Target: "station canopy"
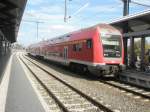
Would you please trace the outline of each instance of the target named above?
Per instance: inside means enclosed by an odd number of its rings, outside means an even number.
[[[122,32],[124,37],[133,37],[131,36],[135,37],[146,36],[150,36],[150,10],[149,10],[135,14],[122,17],[124,18],[117,19],[109,23],[110,24],[117,28]]]
[[[11,42],[15,42],[17,37],[20,24],[21,20],[25,7],[27,0],[0,0],[0,29],[3,33],[7,40]]]

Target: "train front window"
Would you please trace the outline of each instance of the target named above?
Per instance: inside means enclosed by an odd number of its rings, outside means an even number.
[[[111,58],[121,57],[121,47],[122,49],[121,44],[121,36],[115,35],[109,35],[107,36],[102,36],[101,38],[103,47],[104,57],[113,57]]]

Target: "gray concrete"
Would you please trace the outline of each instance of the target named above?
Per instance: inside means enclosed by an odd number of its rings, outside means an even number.
[[[20,64],[18,59],[17,59],[15,55],[13,58],[11,74],[10,79],[9,85],[7,98],[6,105],[6,112],[44,112],[44,110],[38,98],[25,74],[21,65]]]
[[[5,68],[6,66],[10,56],[10,53],[7,53],[7,54],[3,55],[0,54],[0,85],[4,74]],[[1,53],[1,52],[0,52]]]
[[[149,88],[150,88],[150,74],[148,73],[133,71],[129,71],[131,70],[124,72],[120,74],[120,79],[127,82],[127,83],[131,83],[142,87]]]

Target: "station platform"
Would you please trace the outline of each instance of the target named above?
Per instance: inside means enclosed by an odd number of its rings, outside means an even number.
[[[36,93],[32,87],[31,84],[27,78],[27,77],[22,66],[17,57],[16,54],[13,54],[10,58],[10,59],[7,65],[6,70],[4,74],[3,78],[0,84],[0,112],[43,112],[45,111],[41,103],[40,102],[38,97]]]
[[[3,75],[2,75],[4,71],[7,64],[8,60],[10,56],[10,53],[7,54],[2,56],[1,54],[0,57],[0,82],[1,82]]]
[[[125,82],[133,84],[139,86],[146,88],[150,88],[150,73],[142,72],[140,72],[132,70],[128,70],[120,74],[120,80],[125,81]]]

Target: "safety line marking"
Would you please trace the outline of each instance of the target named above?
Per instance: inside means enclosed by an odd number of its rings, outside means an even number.
[[[0,85],[0,112],[5,112],[5,108],[7,96],[8,89],[10,77],[11,71],[12,59],[14,54],[12,54],[9,59],[8,63],[5,69],[4,74],[2,81]]]
[[[30,77],[29,75],[31,74],[28,70],[23,63],[19,58],[17,55],[18,60],[19,60],[22,67],[29,81],[37,96],[39,100],[45,111],[46,112],[50,112],[50,109],[48,105],[44,100],[38,89],[35,87],[34,83]],[[20,55],[20,54],[19,53],[19,55]]]

